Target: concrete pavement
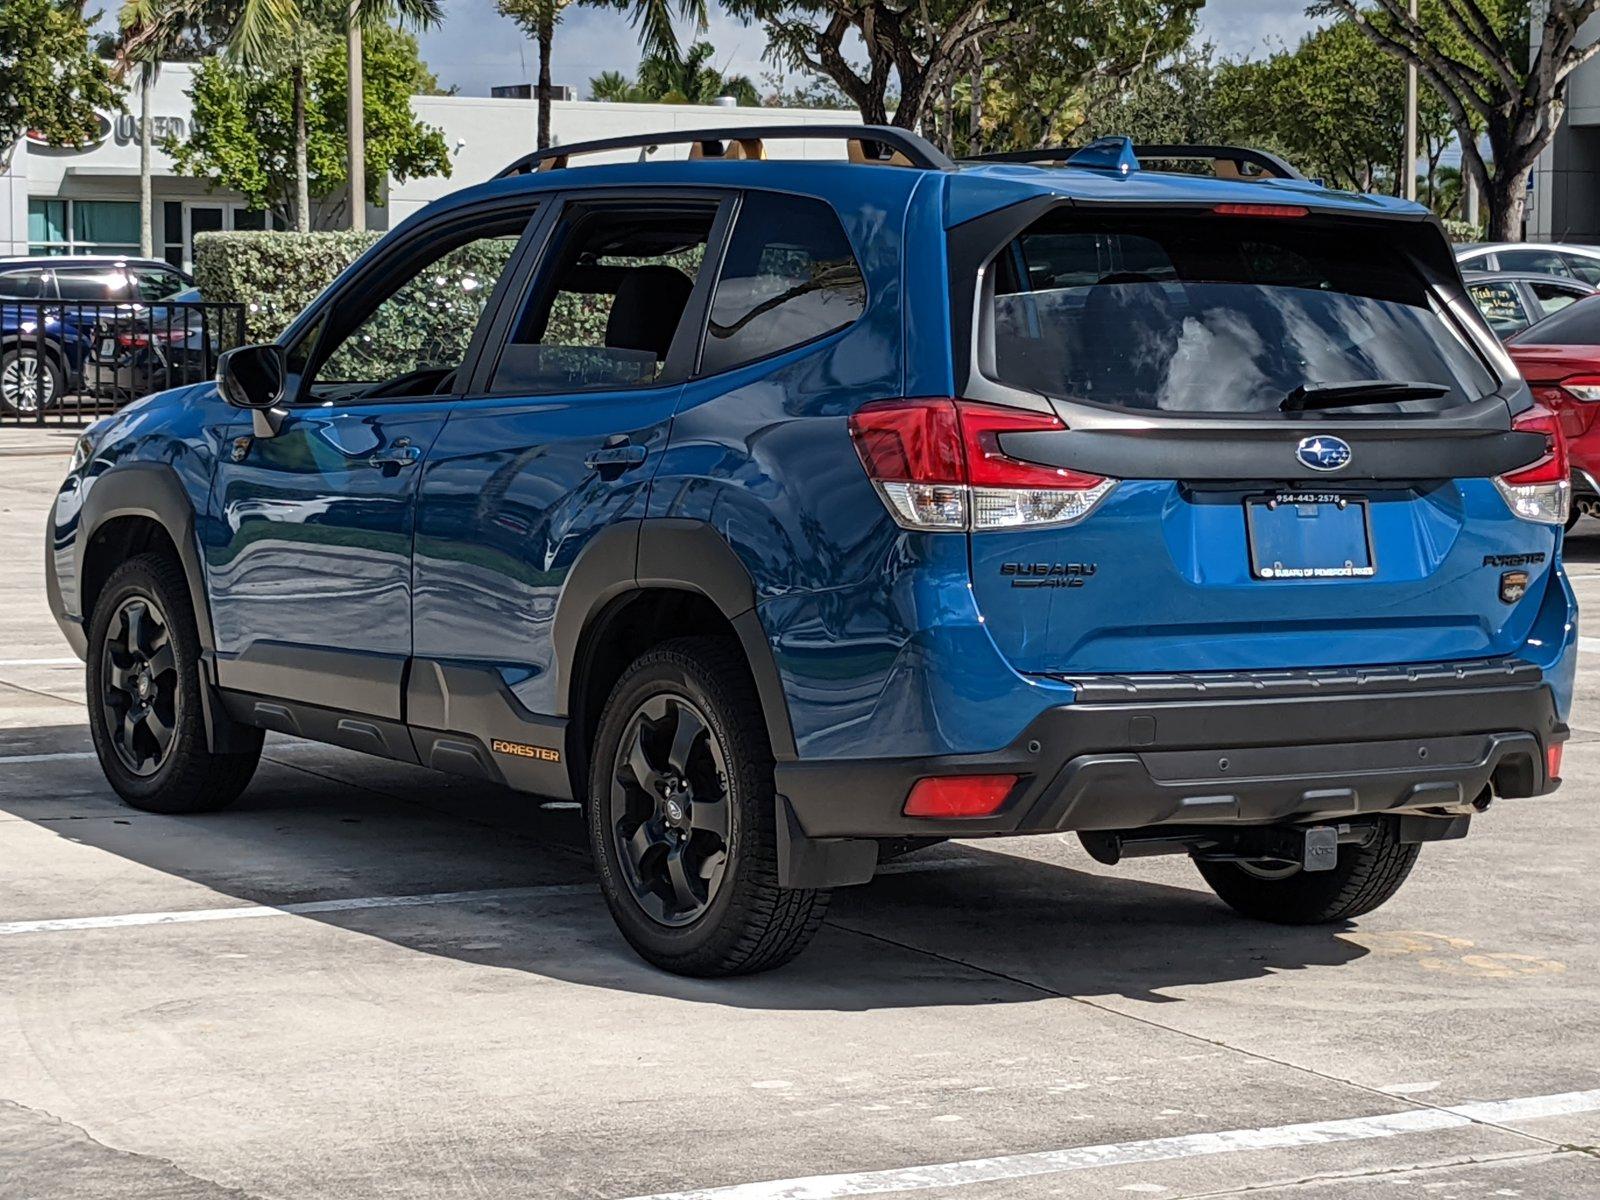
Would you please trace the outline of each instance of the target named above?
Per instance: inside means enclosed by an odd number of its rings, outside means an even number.
[[[943,846],[905,860],[868,887],[839,892],[823,934],[796,965],[751,980],[682,981],[645,967],[623,945],[593,888],[576,811],[412,768],[273,736],[256,783],[229,812],[167,819],[122,808],[101,779],[83,722],[82,674],[43,608],[40,530],[71,438],[7,433],[0,468],[0,1197],[222,1197],[831,1197],[899,1192],[941,1197],[1379,1197],[1600,1197],[1600,856],[1597,655],[1586,655],[1564,789],[1554,799],[1498,803],[1462,842],[1430,846],[1395,902],[1348,927],[1286,931],[1233,918],[1180,858],[1103,868],[1062,838]],[[1581,529],[1568,548],[1576,587],[1600,615],[1600,538]]]

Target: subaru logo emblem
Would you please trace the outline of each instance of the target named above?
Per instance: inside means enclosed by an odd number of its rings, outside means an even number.
[[[1344,467],[1351,461],[1352,453],[1349,444],[1340,438],[1327,435],[1303,438],[1298,444],[1296,454],[1300,462],[1310,469],[1318,471],[1333,471]]]

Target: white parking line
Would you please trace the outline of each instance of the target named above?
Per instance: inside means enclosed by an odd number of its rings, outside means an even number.
[[[1423,1108],[1387,1115],[1169,1137],[876,1171],[815,1176],[637,1196],[630,1200],[821,1200],[952,1187],[1099,1168],[1248,1151],[1302,1147],[1442,1131],[1477,1124],[1493,1124],[1600,1111],[1600,1090],[1466,1104],[1449,1108]]]
[[[401,907],[514,900],[540,896],[587,894],[596,891],[593,883],[580,883],[411,895],[367,897],[295,903],[276,906],[237,906],[222,908],[17,921],[0,923],[0,936],[34,933],[247,919]]]
[[[1579,636],[1578,641],[1580,652],[1600,653],[1600,638]]]
[[[91,759],[97,757],[93,751],[81,751],[79,752],[57,752],[33,754],[0,756],[0,767],[57,761]]]

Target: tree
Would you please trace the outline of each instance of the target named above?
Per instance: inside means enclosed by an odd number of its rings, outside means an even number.
[[[538,104],[536,145],[540,150],[551,145],[550,125],[552,92],[551,79],[554,28],[569,0],[496,0],[499,11],[519,25],[537,44],[539,66],[536,94]],[[673,24],[674,14],[693,20],[697,32],[704,32],[708,26],[707,0],[652,0],[578,0],[596,7],[610,7],[628,14],[632,25],[639,30],[640,44],[647,55],[664,54],[679,55],[679,47]]]
[[[708,105],[723,96],[733,96],[741,106],[758,106],[761,101],[754,84],[744,75],[725,75],[709,63],[715,52],[711,44],[702,42],[694,44],[685,55],[657,54],[648,56],[640,62],[636,83],[615,71],[604,72],[590,79],[590,98],[595,100]]]
[[[365,138],[363,58],[363,37],[365,28],[387,23],[395,17],[420,29],[433,26],[443,18],[440,0],[348,0],[343,13],[346,38],[346,54],[348,81],[347,124],[347,175],[350,194],[350,228],[360,231],[365,229],[365,204],[355,199],[366,195],[364,142]]]
[[[1097,113],[1126,93],[1132,80],[1150,78],[1163,62],[1179,63],[1177,56],[1192,38],[1200,0],[1047,0],[1042,9],[997,37],[989,50],[983,89],[989,93],[986,140],[989,146],[1037,147],[1078,140],[1084,125],[1094,125]],[[961,138],[952,137],[953,150]]]
[[[162,62],[168,60],[188,40],[190,15],[185,9],[164,0],[125,0],[118,14],[119,37],[113,49],[115,58],[114,77],[121,82],[131,73],[137,73],[139,96],[138,127],[139,131],[140,255],[151,258],[154,248],[152,183],[151,93]]]
[[[252,208],[271,210],[281,222],[302,211],[300,193],[304,188],[306,224],[329,229],[343,218],[349,201],[347,156],[348,76],[342,40],[324,37],[317,51],[306,58],[304,87],[297,89],[291,75],[283,70],[232,63],[221,57],[204,60],[189,93],[194,106],[188,141],[165,145],[180,171],[207,179],[213,186],[242,192]],[[390,26],[378,26],[363,39],[366,201],[382,204],[382,180],[391,175],[400,180],[450,174],[449,150],[441,130],[418,122],[410,109],[410,96],[436,86],[420,59],[415,38]]]
[[[1570,75],[1600,50],[1600,42],[1579,46],[1579,30],[1600,8],[1600,0],[1546,0],[1536,35],[1531,28],[1528,0],[1430,0],[1416,20],[1409,17],[1407,0],[1377,0],[1374,7],[1361,7],[1356,0],[1325,0],[1318,11],[1337,14],[1388,55],[1415,66],[1443,101],[1462,146],[1465,169],[1488,203],[1490,238],[1515,241],[1521,237],[1531,169],[1549,144],[1565,113]],[[1478,144],[1479,127],[1486,135],[1494,168],[1486,162]]]
[[[850,109],[851,102],[831,81],[803,73],[792,86],[786,74],[780,70],[768,70],[762,74],[762,83],[766,89],[761,102],[766,107],[809,109]]]
[[[1076,138],[1087,141],[1100,136],[1124,135],[1140,143],[1169,144],[1177,143],[1204,144],[1222,140],[1215,109],[1216,69],[1212,44],[1187,45],[1165,60],[1135,73],[1127,79],[1092,80],[1085,99],[1085,121]]]
[[[0,5],[0,170],[6,170],[23,135],[31,133],[54,146],[78,146],[93,140],[101,128],[100,110],[120,111],[122,105],[112,87],[108,68],[91,53],[88,26],[78,5],[68,0],[5,0]]]

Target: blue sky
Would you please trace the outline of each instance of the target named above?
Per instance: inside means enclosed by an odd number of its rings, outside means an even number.
[[[446,20],[440,28],[423,34],[423,55],[444,86],[456,86],[465,95],[486,95],[492,85],[531,81],[536,64],[533,47],[513,24],[498,16],[493,0],[445,0]],[[631,74],[638,57],[634,33],[621,13],[575,6],[568,9],[556,33],[553,81],[574,86],[585,96],[588,78],[610,68]],[[1280,43],[1293,43],[1312,26],[1297,0],[1209,0],[1202,16],[1202,30],[1224,56],[1253,56]],[[710,33],[721,69],[748,74],[760,84],[767,67],[762,58],[765,42],[760,26],[746,26],[717,9],[713,14]]]

